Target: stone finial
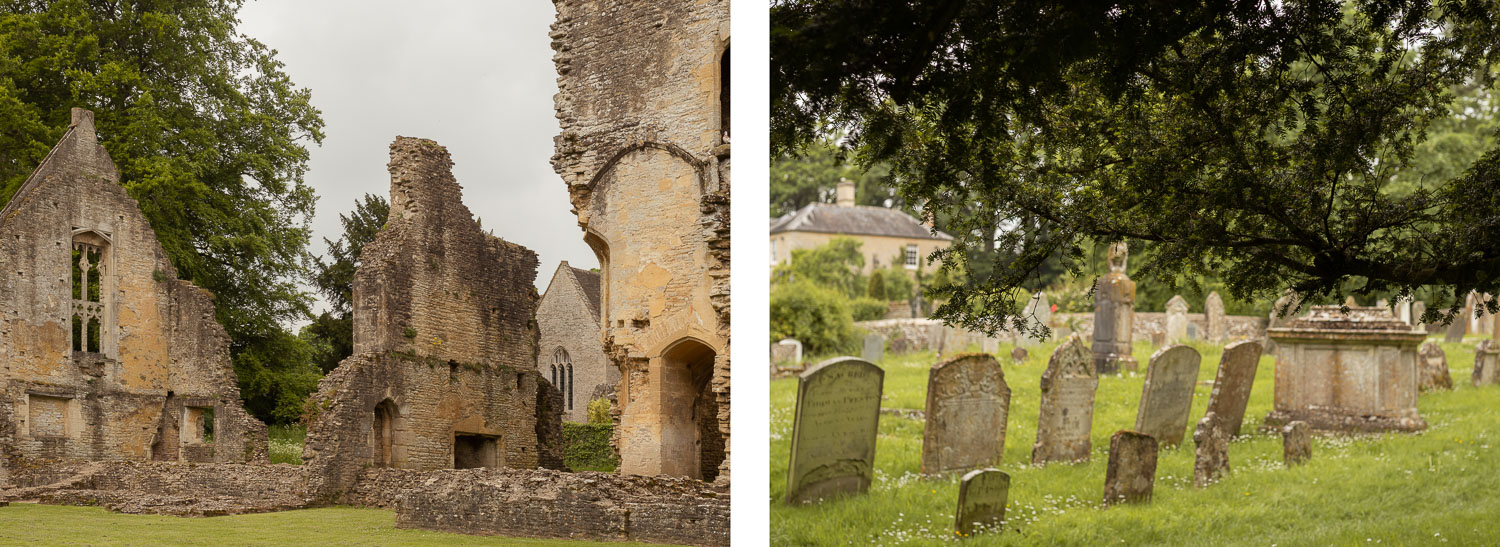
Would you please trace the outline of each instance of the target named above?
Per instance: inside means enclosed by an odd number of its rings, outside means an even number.
[[[93,143],[97,143],[97,135],[94,123],[94,112],[84,108],[75,107],[71,109],[70,129],[74,129],[76,135],[87,138],[88,142]]]
[[[1108,262],[1111,272],[1120,273],[1125,273],[1128,257],[1128,245],[1123,241],[1119,241],[1111,244],[1108,249]]]

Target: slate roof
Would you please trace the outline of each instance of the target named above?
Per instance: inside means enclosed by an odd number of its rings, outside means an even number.
[[[916,218],[899,210],[870,206],[858,206],[848,207],[829,204],[813,203],[771,221],[770,233],[774,235],[783,232],[809,232],[896,237],[914,239],[951,240],[953,237],[940,231],[935,233]]]
[[[600,288],[600,277],[599,273],[575,268],[569,266],[582,291],[585,296],[586,303],[597,321],[601,319],[600,304],[601,295]]]

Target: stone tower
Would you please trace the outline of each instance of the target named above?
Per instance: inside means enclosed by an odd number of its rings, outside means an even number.
[[[730,187],[729,58],[730,6],[727,0],[632,2],[589,0],[555,0],[557,15],[551,34],[559,85],[555,108],[561,126],[551,163],[567,185],[583,236],[598,258],[602,275],[601,316],[604,351],[622,374],[615,406],[615,445],[621,455],[621,473],[675,475],[728,482],[730,394],[729,329],[729,205]]]

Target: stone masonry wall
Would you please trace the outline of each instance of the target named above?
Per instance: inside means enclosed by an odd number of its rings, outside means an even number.
[[[565,261],[560,264],[539,303],[536,312],[540,336],[537,370],[545,378],[551,379],[554,354],[560,348],[567,352],[573,367],[573,407],[564,411],[564,420],[583,424],[588,421],[587,406],[594,396],[614,392],[621,374],[605,356],[600,338],[601,328],[599,321],[587,302],[587,297],[569,265]],[[567,392],[563,396],[566,406]]]
[[[227,333],[216,321],[211,294],[179,278],[138,205],[120,186],[118,172],[103,147],[97,144],[92,113],[75,108],[72,126],[0,214],[0,306],[0,457],[0,483],[5,483],[6,468],[65,461],[112,460],[265,461],[266,427],[244,412],[229,354]],[[73,292],[74,244],[80,240],[98,248],[98,301],[86,304],[99,312],[98,351],[73,351],[74,301],[83,299]],[[181,428],[188,407],[214,409],[213,442],[201,442],[197,431]],[[52,406],[59,423],[28,424],[31,401]]]

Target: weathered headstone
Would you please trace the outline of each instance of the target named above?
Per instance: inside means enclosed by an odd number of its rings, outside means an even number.
[[[1426,336],[1400,321],[1386,308],[1369,307],[1311,306],[1307,315],[1267,331],[1278,344],[1275,360],[1274,408],[1262,422],[1266,429],[1278,428],[1293,420],[1305,421],[1316,430],[1348,432],[1415,431],[1427,428],[1418,411],[1418,348]]]
[[[1150,436],[1139,432],[1122,430],[1114,434],[1111,439],[1104,492],[1104,502],[1106,506],[1123,503],[1149,502],[1152,495],[1158,452],[1158,442]]]
[[[1134,371],[1139,367],[1132,355],[1132,345],[1136,284],[1125,273],[1128,256],[1128,248],[1124,242],[1117,242],[1110,245],[1108,253],[1109,273],[1100,278],[1096,285],[1092,344],[1091,348],[1095,370],[1100,374],[1116,374],[1123,370]]]
[[[1419,377],[1419,390],[1424,391],[1441,390],[1451,390],[1453,386],[1446,360],[1446,354],[1436,342],[1424,342],[1419,351],[1418,361]]]
[[[1027,330],[1016,334],[1016,343],[1021,346],[1031,348],[1039,345],[1047,339],[1034,331],[1040,327],[1049,327],[1051,318],[1050,304],[1044,292],[1036,292],[1025,306],[1022,317],[1026,320]]]
[[[1027,361],[1029,355],[1027,349],[1020,347],[1015,347],[1010,354],[1011,359],[1015,362],[1020,363]]]
[[[971,536],[977,532],[1000,529],[1004,522],[1010,484],[1010,475],[995,469],[978,469],[965,474],[961,480],[955,526],[955,530],[960,537]]]
[[[1493,336],[1495,332],[1495,325],[1494,314],[1489,313],[1486,307],[1486,303],[1490,296],[1487,294],[1475,294],[1474,309],[1478,310],[1479,315],[1476,321],[1476,328],[1472,331],[1487,336]]]
[[[1079,336],[1073,335],[1054,351],[1041,378],[1040,412],[1036,442],[1033,448],[1032,463],[1038,465],[1050,462],[1086,461],[1090,458],[1091,444],[1090,436],[1095,396],[1099,381],[1090,355]]]
[[[1150,358],[1134,430],[1151,436],[1164,446],[1180,445],[1186,431],[1201,359],[1198,351],[1189,346],[1175,345],[1158,351]]]
[[[866,335],[863,339],[861,357],[865,360],[874,363],[878,362],[882,360],[885,347],[885,339],[881,334],[872,332]]]
[[[1427,325],[1422,318],[1426,311],[1426,306],[1424,301],[1414,301],[1411,306],[1411,319],[1409,323],[1414,326],[1414,330],[1427,331]]]
[[[1205,301],[1205,325],[1207,332],[1206,339],[1217,344],[1223,342],[1227,335],[1227,320],[1223,301],[1217,291],[1211,291]]]
[[[839,357],[816,365],[799,376],[788,473],[787,502],[795,504],[811,502],[844,494],[865,492],[873,479],[874,462],[884,371],[872,363],[851,357]]]
[[[1196,341],[1202,338],[1201,337],[1197,323],[1188,322],[1186,331],[1187,333],[1187,340],[1192,341]]]
[[[930,368],[926,401],[921,470],[925,474],[938,474],[958,470],[965,470],[1000,464],[1003,452],[1011,393],[999,364],[992,355],[981,353],[958,354]]]
[[[784,366],[795,366],[801,363],[802,355],[802,346],[800,341],[788,338],[781,340],[772,346],[772,358],[773,364]]]
[[[1412,303],[1408,300],[1399,300],[1396,307],[1398,317],[1404,322],[1410,325],[1414,324],[1411,315]]]
[[[1198,424],[1193,435],[1195,446],[1194,485],[1199,489],[1218,481],[1229,470],[1228,447],[1230,437],[1221,418],[1210,410]]]
[[[1229,437],[1235,437],[1239,434],[1262,352],[1258,341],[1244,340],[1225,346],[1214,382],[1208,406],[1208,412],[1212,412],[1220,418]]]
[[[1389,303],[1387,299],[1377,299],[1376,307],[1389,308]]]
[[[1311,427],[1304,421],[1294,421],[1289,423],[1282,428],[1282,433],[1284,445],[1284,464],[1289,467],[1306,462],[1311,456]]]
[[[1496,383],[1497,377],[1497,368],[1500,368],[1500,344],[1487,338],[1480,341],[1475,348],[1475,363],[1471,375],[1471,385],[1476,387]]]
[[[1187,340],[1187,319],[1188,305],[1185,299],[1180,295],[1176,295],[1165,304],[1166,314],[1165,343],[1170,345],[1180,343]]]
[[[1456,343],[1461,342],[1464,335],[1467,331],[1469,320],[1472,316],[1472,308],[1466,303],[1447,326],[1445,331],[1444,342],[1449,343]]]

